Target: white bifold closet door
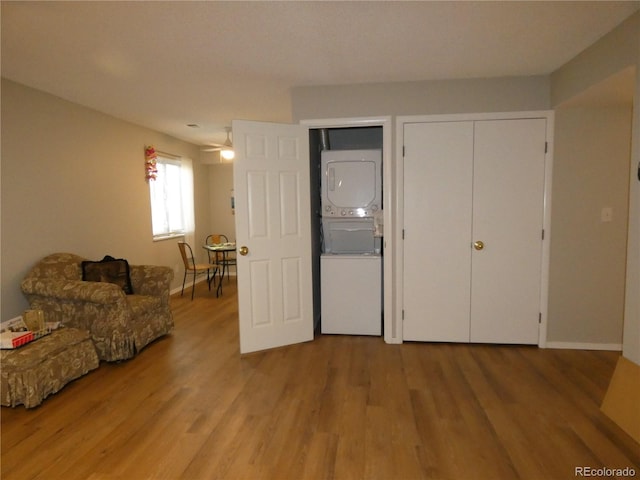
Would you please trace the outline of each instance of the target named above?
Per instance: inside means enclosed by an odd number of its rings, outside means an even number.
[[[404,125],[404,209],[403,314],[403,340],[469,342],[471,249],[473,166],[473,122],[447,122],[443,123],[419,123]]]
[[[546,119],[507,119],[405,124],[404,133],[404,213],[403,336],[404,340],[537,344],[540,310]]]

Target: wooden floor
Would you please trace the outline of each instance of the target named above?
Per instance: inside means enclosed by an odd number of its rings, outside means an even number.
[[[99,369],[70,384],[35,409],[1,408],[1,479],[6,480],[47,479],[135,480],[140,479],[519,479],[575,479],[575,467],[633,468],[640,477],[640,446],[598,410],[619,355],[611,352],[544,350],[530,347],[430,344],[386,345],[381,338],[318,335],[313,342],[241,357],[238,350],[237,299],[233,280],[219,300],[200,283],[193,303],[188,295],[172,298],[176,327],[171,335],[152,344],[132,360],[118,364],[102,364]]]

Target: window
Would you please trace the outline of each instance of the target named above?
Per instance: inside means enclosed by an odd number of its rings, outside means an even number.
[[[170,238],[176,236],[182,236],[193,230],[190,226],[193,215],[193,187],[191,167],[191,161],[174,157],[164,154],[158,153],[157,162],[157,176],[155,180],[149,181],[152,217],[153,239]]]

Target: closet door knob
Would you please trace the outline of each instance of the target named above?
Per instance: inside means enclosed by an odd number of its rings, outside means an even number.
[[[245,256],[249,253],[249,250],[247,246],[241,246],[239,250],[240,255]]]
[[[475,241],[473,245],[474,248],[479,251],[483,249],[484,247],[484,243],[481,241]]]

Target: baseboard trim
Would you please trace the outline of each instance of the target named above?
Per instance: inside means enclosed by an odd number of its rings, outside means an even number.
[[[557,342],[547,341],[546,348],[555,349],[566,349],[589,350],[619,351],[622,351],[622,344],[608,343],[594,343],[572,342]]]
[[[182,286],[180,285],[169,291],[171,296],[172,295],[177,293],[180,293],[182,290]],[[191,288],[193,284],[193,280],[188,280],[185,284],[184,289],[186,290]],[[202,276],[201,276],[196,279],[196,284],[206,281],[206,277]],[[234,272],[229,274],[230,277],[235,277],[238,275]],[[227,273],[225,273],[226,277]]]
[[[170,291],[170,295],[177,294],[175,293],[180,293],[182,290],[182,285],[180,285],[175,288],[171,290]],[[193,280],[189,281],[189,280],[185,283],[184,287],[185,291],[190,290],[193,284]],[[195,283],[197,284],[207,280],[206,277],[201,277],[197,278]]]

